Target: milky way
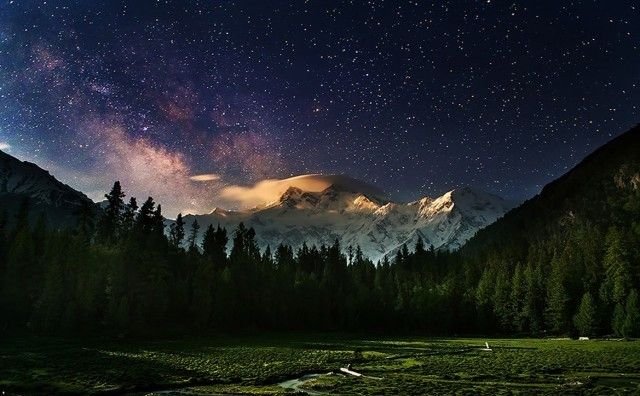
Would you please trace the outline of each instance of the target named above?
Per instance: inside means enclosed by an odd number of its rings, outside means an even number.
[[[631,1],[481,1],[430,2],[376,1],[349,2],[305,1],[57,1],[1,0],[0,5],[0,149],[51,170],[58,178],[98,199],[116,178],[135,196],[153,195],[172,215],[179,211],[206,211],[221,203],[220,191],[238,185],[251,185],[265,178],[282,178],[301,173],[340,173],[371,182],[400,200],[438,194],[457,186],[470,185],[514,199],[526,199],[600,145],[640,121],[640,8]]]

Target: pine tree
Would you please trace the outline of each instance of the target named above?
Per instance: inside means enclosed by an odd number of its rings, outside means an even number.
[[[494,290],[492,302],[493,302],[493,309],[502,330],[509,331],[512,323],[510,300],[511,291],[510,288],[510,278],[504,267],[498,270],[495,282],[493,286]]]
[[[113,186],[111,191],[105,197],[107,201],[107,205],[100,220],[98,228],[98,239],[104,243],[115,243],[119,237],[120,228],[122,224],[122,214],[124,207],[124,199],[125,195],[122,189],[119,181],[116,181]]]
[[[227,231],[226,228],[221,228],[219,224],[216,229],[215,238],[215,249],[213,252],[213,257],[218,259],[218,261],[222,263],[226,260],[227,256],[226,250],[229,239],[227,235]]]
[[[271,271],[273,268],[273,255],[271,250],[270,245],[267,245],[262,256],[261,263],[261,269],[263,273],[267,273]]]
[[[164,217],[162,214],[162,205],[158,204],[154,212],[153,211],[152,222],[151,233],[153,240],[154,248],[159,251],[164,246],[166,246],[166,242],[167,240],[164,233],[165,224],[164,223]]]
[[[531,332],[536,333],[540,332],[543,327],[543,313],[545,292],[541,266],[530,262],[525,270],[526,286],[526,294],[523,315],[528,323],[528,327]]]
[[[400,251],[399,249],[396,253],[393,264],[399,268],[403,268],[404,266],[404,260],[401,249]]]
[[[181,213],[179,213],[174,223],[171,224],[170,229],[170,241],[173,246],[177,248],[180,247],[185,236],[184,223],[183,217]]]
[[[403,258],[402,262],[405,267],[409,267],[410,265],[410,256],[409,252],[408,247],[405,242],[403,244],[400,250]]]
[[[512,280],[510,301],[511,307],[511,316],[513,328],[519,331],[524,331],[526,324],[525,308],[527,291],[527,284],[524,271],[521,264],[519,262],[515,268]]]
[[[592,336],[596,334],[597,312],[595,302],[591,294],[587,291],[583,296],[577,312],[573,319],[573,322],[580,335],[585,336]]]
[[[148,199],[144,202],[137,215],[134,227],[136,234],[140,237],[145,238],[152,233],[154,228],[155,222],[154,218],[155,216],[155,203],[152,197],[148,197]]]
[[[495,279],[495,272],[487,268],[483,271],[475,291],[475,302],[477,315],[476,322],[480,330],[485,332],[492,330],[493,320],[492,300],[494,291]]]
[[[414,251],[416,256],[422,257],[422,256],[426,254],[425,246],[422,237],[418,237],[418,238],[415,245],[415,249]]]
[[[188,241],[189,250],[193,252],[197,251],[196,244],[197,239],[200,227],[200,226],[196,218],[195,217],[192,223]]]
[[[76,228],[77,232],[82,238],[85,243],[89,243],[92,239],[95,231],[95,208],[93,203],[89,201],[82,201],[77,211],[77,223]]]
[[[246,235],[246,240],[245,245],[247,249],[247,253],[251,260],[255,263],[259,261],[261,256],[259,248],[256,239],[256,233],[253,227],[250,227]]]
[[[625,309],[625,317],[624,322],[622,328],[622,334],[626,337],[636,337],[640,336],[640,303],[638,294],[637,290],[633,289],[629,294],[627,298]]]
[[[133,228],[137,211],[139,208],[137,203],[137,199],[135,197],[131,197],[128,204],[125,206],[124,211],[122,215],[122,226],[123,232],[127,233],[131,231]]]
[[[604,302],[614,304],[620,303],[624,304],[632,283],[632,279],[630,271],[630,265],[627,255],[629,250],[625,243],[622,233],[618,228],[611,227],[606,238],[606,250],[603,262],[605,273],[605,278],[601,287],[600,292],[601,297]]]
[[[616,336],[623,336],[624,332],[624,328],[626,316],[624,307],[621,303],[617,303],[614,309],[613,313],[612,322],[611,326]]]
[[[213,225],[209,225],[205,231],[201,245],[202,250],[204,255],[208,257],[212,255],[215,249],[215,230]]]
[[[348,265],[352,265],[353,263],[354,254],[354,250],[352,245],[349,245],[347,248],[347,263]]]
[[[554,258],[552,265],[552,270],[547,289],[547,297],[546,320],[549,327],[554,333],[563,333],[569,331],[569,303],[570,299],[566,287],[566,266],[559,260]]]
[[[260,254],[255,237],[255,230],[252,228],[247,229],[242,222],[240,223],[237,228],[234,235],[232,250],[229,258],[234,261],[249,263],[260,258]]]

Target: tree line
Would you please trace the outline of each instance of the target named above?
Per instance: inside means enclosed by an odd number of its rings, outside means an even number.
[[[202,231],[196,221],[187,227],[180,214],[167,231],[161,206],[149,197],[140,207],[135,198],[126,199],[118,181],[106,198],[106,206],[95,215],[89,207],[80,209],[75,229],[52,230],[43,220],[29,225],[29,207],[25,203],[13,221],[0,215],[0,321],[3,331],[28,331],[44,334],[91,334],[150,335],[172,333],[206,334],[221,331],[253,330],[421,332],[427,334],[548,334],[640,336],[640,323],[638,230],[632,227],[606,226],[576,222],[568,233],[558,233],[506,251],[456,252],[437,251],[420,240],[413,247],[403,246],[394,256],[373,264],[358,247],[341,247],[338,241],[329,246],[303,246],[297,249],[282,245],[259,250],[255,231],[241,224],[234,230],[210,226]]]

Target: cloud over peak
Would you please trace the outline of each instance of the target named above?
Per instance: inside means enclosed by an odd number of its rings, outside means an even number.
[[[384,199],[385,195],[381,190],[368,184],[344,175],[333,175],[309,174],[283,179],[269,179],[261,181],[249,186],[231,185],[223,187],[220,193],[220,198],[241,208],[247,208],[263,206],[278,200],[286,191],[289,187],[295,187],[308,192],[320,192],[333,185],[348,191],[359,192],[368,195],[372,197]]]

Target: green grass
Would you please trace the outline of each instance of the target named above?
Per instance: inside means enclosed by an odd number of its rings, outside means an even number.
[[[0,344],[0,391],[28,394],[114,394],[174,390],[180,394],[196,391],[200,394],[243,394],[254,395],[291,394],[296,391],[277,386],[281,382],[314,373],[322,375],[300,384],[297,389],[317,394],[460,394],[619,394],[640,392],[640,342],[518,339],[489,339],[493,352],[482,351],[485,339],[386,338],[325,335],[220,338],[171,341],[140,341],[68,340],[41,338],[4,339]],[[340,375],[339,368],[351,363],[352,369],[365,375],[361,378]]]

